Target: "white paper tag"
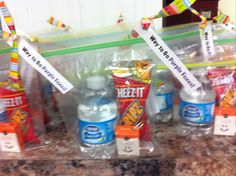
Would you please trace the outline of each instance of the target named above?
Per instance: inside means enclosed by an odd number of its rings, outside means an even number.
[[[55,86],[60,92],[64,94],[66,93],[73,88],[73,85],[68,81],[45,59],[27,42],[25,40],[21,39],[19,42],[18,47],[18,51],[21,56],[33,67],[38,71]]]
[[[21,152],[20,146],[18,140],[16,133],[5,133],[1,132],[0,135],[0,151],[7,152]]]
[[[212,23],[210,22],[209,21],[204,29],[200,29],[201,39],[203,53],[205,57],[209,57],[210,56],[215,55],[215,53],[216,53],[213,39],[212,28]]]
[[[216,115],[215,119],[214,128],[214,134],[217,135],[227,135],[231,136],[235,135],[236,131],[236,117],[234,116],[228,116],[220,115]]]
[[[175,54],[166,44],[154,31],[150,29],[146,30],[143,30],[141,25],[135,29],[139,34],[156,54],[161,60],[172,72],[176,77],[182,84],[184,86],[189,89],[194,90],[195,90],[201,86],[200,82],[195,78],[180,60]]]
[[[118,155],[138,156],[140,155],[139,144],[140,146],[139,138],[116,138],[116,143],[117,147]]]

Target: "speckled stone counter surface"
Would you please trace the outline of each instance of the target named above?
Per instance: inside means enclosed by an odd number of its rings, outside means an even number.
[[[31,150],[26,151],[20,154],[10,153],[0,153],[0,176],[48,176],[52,175],[67,176],[117,176],[121,175],[128,176],[156,176],[154,175],[166,176],[236,176],[236,141],[235,137],[212,136],[204,137],[180,137],[176,135],[175,128],[171,125],[160,125],[158,129],[155,132],[155,137],[158,142],[156,150],[149,156],[134,158],[122,158],[106,160],[95,160],[82,158],[79,154],[78,149],[74,148],[72,140],[67,136],[66,132],[63,128],[47,134],[46,141],[49,141],[47,145],[43,145]]]

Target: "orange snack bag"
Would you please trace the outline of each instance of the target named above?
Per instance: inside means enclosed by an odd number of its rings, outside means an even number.
[[[119,104],[119,111],[121,116],[120,119],[120,124],[127,126],[138,126],[140,129],[140,140],[151,141],[151,137],[149,132],[150,128],[148,123],[148,119],[145,108],[146,101],[149,93],[150,87],[150,61],[146,60],[144,61],[134,60],[136,61],[124,62],[120,62],[119,66],[112,70],[113,72],[113,78],[115,85],[116,90]]]

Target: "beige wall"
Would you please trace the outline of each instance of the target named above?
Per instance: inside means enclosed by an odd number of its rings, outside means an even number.
[[[236,0],[220,0],[219,3],[219,8],[224,14],[229,15],[230,18],[232,23],[236,24]]]
[[[146,16],[150,16],[158,12],[162,7],[162,0],[4,0],[18,28],[27,33],[32,33],[45,30],[46,31],[52,29],[52,26],[46,22],[50,16],[52,16],[60,20],[71,27],[75,31],[85,31],[91,29],[98,28],[106,26],[114,25],[116,23],[118,16],[122,13],[124,17],[125,23],[130,23],[139,22],[142,17]],[[157,19],[159,20],[155,20],[155,25],[160,28],[162,25],[162,19]]]

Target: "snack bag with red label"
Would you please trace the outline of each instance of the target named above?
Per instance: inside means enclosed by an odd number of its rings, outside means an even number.
[[[11,122],[13,122],[19,126],[21,130],[23,137],[25,143],[31,142],[38,143],[39,141],[35,133],[35,131],[33,125],[32,116],[31,116],[27,98],[25,92],[22,90],[13,90],[8,88],[10,87],[0,87],[0,97],[3,101],[4,105],[5,105],[8,117]]]
[[[212,69],[208,71],[208,77],[210,81],[216,92],[217,97],[217,106],[226,108],[229,107],[235,107],[236,105],[236,70],[232,68],[229,69],[225,68],[215,68],[217,69]]]
[[[148,60],[140,61],[142,60],[135,60],[131,61],[121,61],[113,64],[112,69],[113,75],[113,79],[115,86],[118,100],[119,104],[120,118],[120,125],[131,126],[135,128],[140,127],[140,133],[141,147],[142,149],[142,144],[145,145],[148,143],[152,144],[152,139],[150,131],[150,126],[148,122],[148,118],[146,112],[145,107],[150,88],[150,61]]]

